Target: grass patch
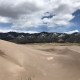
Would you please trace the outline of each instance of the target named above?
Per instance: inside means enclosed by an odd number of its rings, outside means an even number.
[[[75,46],[80,46],[80,43],[49,43],[55,46],[72,46],[77,45]]]
[[[34,43],[30,44],[27,45],[31,45],[41,45],[39,46],[47,45],[60,46],[76,46],[74,45],[79,46],[80,46],[80,43]]]

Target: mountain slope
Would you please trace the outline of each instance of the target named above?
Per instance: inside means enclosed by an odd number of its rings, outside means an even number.
[[[0,39],[13,42],[22,44],[31,43],[54,43],[52,42],[61,43],[67,43],[65,42],[72,43],[80,43],[80,33],[76,33],[78,32],[70,34],[62,33],[53,33],[55,32],[52,33],[44,32],[31,34],[27,33],[21,33],[13,32],[9,32],[7,33],[0,33]]]

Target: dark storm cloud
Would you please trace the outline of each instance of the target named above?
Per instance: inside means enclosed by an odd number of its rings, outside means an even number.
[[[17,18],[22,15],[26,14],[30,14],[39,10],[39,9],[35,4],[27,2],[23,2],[25,3],[22,3],[18,5],[14,6],[16,5],[12,4],[14,5],[10,4],[2,4],[4,3],[0,4],[0,16],[11,18]]]

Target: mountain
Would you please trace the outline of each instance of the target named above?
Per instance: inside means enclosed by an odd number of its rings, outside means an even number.
[[[9,32],[7,33],[0,33],[0,39],[13,42],[18,43],[24,44],[27,43],[51,43],[55,42],[60,43],[64,43],[68,42],[73,43],[80,43],[80,33],[76,32],[76,33],[69,34],[63,33],[52,33],[44,32],[31,34],[27,33],[23,33],[13,32]]]

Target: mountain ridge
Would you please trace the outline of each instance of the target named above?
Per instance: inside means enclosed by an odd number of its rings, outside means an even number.
[[[73,43],[80,43],[80,33],[78,32],[70,34],[65,33],[61,33],[51,32],[52,33],[47,32],[35,33],[30,34],[32,33],[24,33],[12,32],[8,32],[6,33],[0,33],[0,39],[13,42],[18,43],[24,44],[27,43],[55,43],[53,42],[60,43],[64,43],[68,42]]]

